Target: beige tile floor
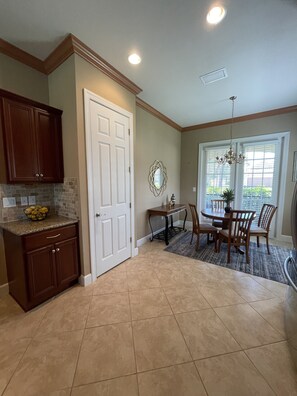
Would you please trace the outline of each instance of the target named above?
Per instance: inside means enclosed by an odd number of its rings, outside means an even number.
[[[9,296],[0,298],[0,394],[12,396],[40,395],[65,396],[71,395],[78,396],[174,396],[225,395],[229,396],[260,395],[297,395],[297,376],[288,350],[284,325],[284,300],[287,286],[281,284],[165,252],[163,244],[158,241],[141,246],[139,256],[129,260],[99,278],[93,285],[86,288],[75,287],[30,312],[25,314]]]

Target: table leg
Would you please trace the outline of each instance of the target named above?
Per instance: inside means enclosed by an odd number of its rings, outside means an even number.
[[[154,237],[153,233],[153,229],[151,223],[151,215],[149,215],[149,223],[152,235],[152,236],[150,240],[153,241],[153,237]]]
[[[168,216],[165,216],[165,242],[167,246],[169,244],[168,233]]]
[[[183,230],[186,231],[185,227],[187,216],[187,209],[185,209],[185,215],[183,225]]]
[[[171,228],[173,228],[173,215],[170,216],[171,224]]]

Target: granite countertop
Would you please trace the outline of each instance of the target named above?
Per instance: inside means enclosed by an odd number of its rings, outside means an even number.
[[[77,223],[78,220],[72,219],[65,217],[56,215],[52,215],[43,220],[39,221],[34,221],[27,219],[9,222],[4,223],[0,223],[0,228],[1,228],[19,236],[56,228],[59,227]]]

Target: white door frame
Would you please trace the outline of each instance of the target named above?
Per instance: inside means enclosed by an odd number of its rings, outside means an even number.
[[[91,271],[92,283],[97,279],[96,252],[95,247],[95,214],[93,196],[94,192],[93,187],[92,150],[91,128],[90,105],[91,102],[95,102],[125,116],[129,119],[130,139],[129,145],[130,157],[129,165],[131,170],[130,175],[130,188],[131,210],[131,236],[132,240],[131,249],[131,256],[133,257],[138,254],[138,250],[135,246],[135,213],[134,190],[134,161],[133,140],[134,136],[133,131],[133,114],[124,109],[86,89],[83,89],[84,97],[85,134],[86,138],[86,152],[87,172],[88,202],[90,249]]]

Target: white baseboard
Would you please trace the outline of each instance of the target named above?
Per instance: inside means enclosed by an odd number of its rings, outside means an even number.
[[[92,274],[87,274],[89,275],[81,275],[79,278],[79,284],[82,286],[87,286],[91,284],[92,284]]]
[[[0,297],[2,297],[8,294],[9,294],[9,288],[8,283],[1,285],[0,288]]]
[[[278,238],[271,238],[273,239],[281,241],[281,242],[292,243],[292,236],[288,235],[285,235],[281,234]]]
[[[150,241],[151,235],[148,235],[138,240],[137,241],[137,247],[140,247],[149,241]]]
[[[134,257],[138,255],[139,253],[139,251],[137,247],[135,248],[133,248],[132,251],[132,257]]]

